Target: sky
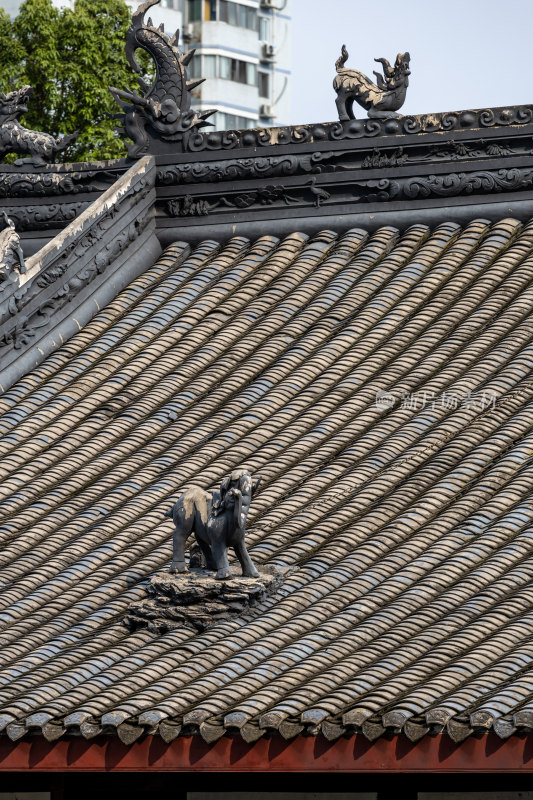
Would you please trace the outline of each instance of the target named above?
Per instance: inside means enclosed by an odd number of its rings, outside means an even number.
[[[398,52],[411,52],[411,74],[405,103],[400,114],[415,114],[533,103],[533,0],[370,0],[291,0],[292,34],[291,124],[337,120],[335,93],[332,87],[336,61],[344,42],[350,55],[345,66],[360,70],[373,79],[373,70],[381,67],[372,59],[385,56],[392,64]],[[366,117],[366,111],[354,104],[355,117]]]

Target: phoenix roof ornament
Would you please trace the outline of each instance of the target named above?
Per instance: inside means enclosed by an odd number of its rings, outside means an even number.
[[[203,82],[203,78],[190,80],[188,66],[194,54],[194,49],[184,54],[178,48],[179,30],[171,37],[164,31],[163,24],[156,28],[149,17],[146,24],[143,17],[149,8],[157,4],[160,0],[148,0],[137,8],[132,17],[132,23],[127,33],[125,51],[128,62],[137,75],[142,95],[134,91],[109,87],[113,96],[124,112],[114,116],[123,124],[117,130],[132,140],[134,144],[127,144],[129,156],[137,159],[149,152],[155,153],[172,152],[176,150],[175,143],[180,142],[187,134],[212,123],[206,121],[217,109],[212,109],[199,112],[191,108],[191,91]],[[155,61],[156,75],[152,85],[147,84],[142,75],[142,70],[135,57],[135,51],[139,48],[144,49]]]
[[[409,53],[398,54],[393,68],[386,58],[379,58],[374,60],[382,64],[383,76],[374,71],[377,81],[377,85],[361,72],[343,67],[350,55],[343,43],[340,57],[336,61],[336,74],[333,81],[333,86],[337,94],[336,103],[340,121],[354,119],[353,108],[354,101],[367,110],[369,118],[386,118],[398,116],[395,112],[404,104],[408,85],[410,57]]]

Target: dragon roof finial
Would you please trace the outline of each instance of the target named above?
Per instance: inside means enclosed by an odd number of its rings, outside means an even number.
[[[360,71],[346,68],[345,64],[349,56],[346,46],[342,44],[341,55],[336,62],[336,74],[333,82],[333,86],[337,94],[336,103],[340,121],[354,118],[352,103],[356,102],[366,109],[370,118],[385,118],[398,116],[397,111],[404,103],[409,82],[410,68],[410,56],[408,52],[398,54],[393,67],[386,58],[376,58],[376,62],[381,63],[383,70],[383,76],[374,71],[377,81],[377,85]]]
[[[169,152],[189,133],[210,124],[206,119],[214,113],[215,109],[198,112],[191,108],[191,91],[206,79],[190,79],[188,67],[195,50],[183,53],[178,49],[179,30],[171,37],[164,30],[163,25],[155,28],[150,17],[145,24],[144,18],[147,10],[161,0],[145,0],[133,14],[131,24],[126,36],[125,54],[129,64],[138,77],[141,93],[109,87],[112,94],[124,112],[115,116],[123,124],[117,130],[133,140],[133,144],[127,144],[130,157],[137,158],[149,152]],[[156,70],[155,79],[151,86],[142,78],[142,70],[135,57],[135,51],[139,48],[144,49],[154,59]]]

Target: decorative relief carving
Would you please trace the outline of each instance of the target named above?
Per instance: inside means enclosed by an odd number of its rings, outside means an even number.
[[[43,132],[30,130],[22,125],[19,120],[21,115],[27,111],[27,104],[34,90],[31,86],[26,85],[7,94],[0,93],[0,159],[10,153],[27,154],[31,157],[27,159],[20,159],[14,163],[44,165],[56,155],[67,149],[77,138],[77,133],[55,138],[51,135]]]
[[[16,324],[11,328],[9,332],[4,333],[0,339],[0,348],[10,347],[11,346],[18,350],[31,343],[36,334],[38,328],[48,324],[48,320],[44,319],[41,321],[35,321],[33,327],[28,327],[28,318],[24,317],[17,320]]]
[[[54,172],[0,171],[0,197],[24,197],[33,196],[37,197],[70,194],[101,192],[106,188],[124,172],[124,168],[116,171],[103,169],[96,169],[81,171],[61,171],[62,165]],[[96,177],[96,181],[91,180]]]
[[[298,199],[293,196],[288,194],[286,188],[278,184],[274,185],[272,184],[229,198],[223,198],[223,202],[227,205],[232,205],[238,208],[248,208],[254,205],[272,205],[278,202],[282,202],[286,205],[293,203],[298,203]]]
[[[85,202],[71,203],[58,203],[50,205],[20,206],[15,206],[11,208],[10,213],[11,217],[15,222],[19,230],[36,230],[57,227],[62,227],[65,222],[69,222],[76,218],[82,211],[90,205],[89,201]]]
[[[312,177],[311,180],[306,183],[310,188],[309,190],[314,198],[314,202],[316,207],[320,207],[322,203],[330,199],[331,194],[321,187],[316,186],[316,177]]]
[[[345,206],[349,204],[383,202],[394,200],[410,200],[429,197],[452,197],[461,195],[495,193],[525,190],[533,186],[533,168],[502,169],[496,170],[478,170],[418,176],[412,176],[393,178],[389,177],[361,180],[354,178],[351,182],[337,183],[330,180],[326,185],[317,185],[316,175],[302,185],[293,187],[290,194],[282,185],[270,185],[239,194],[219,196],[212,199],[200,198],[189,195],[168,201],[166,208],[169,215],[179,217],[192,216],[201,217],[228,208],[259,210],[262,206],[287,205],[304,207],[312,204],[319,208],[324,204]]]
[[[207,200],[196,200],[190,195],[186,195],[185,197],[178,199],[169,201],[167,206],[169,214],[176,217],[187,216],[200,216],[208,214],[212,207]],[[214,208],[218,203],[213,206]]]
[[[464,194],[511,191],[524,189],[533,185],[533,169],[522,169],[515,168],[490,171],[479,171],[467,173],[449,173],[442,175],[433,175],[390,180],[385,178],[381,179],[357,182],[356,185],[368,190],[377,190],[369,192],[361,198],[368,202],[385,201],[396,199],[405,199],[426,198],[431,196],[448,197]]]
[[[500,144],[496,142],[492,142],[486,143],[482,141],[480,142],[484,147],[485,153],[489,156],[495,156],[497,157],[513,155],[517,151],[512,148],[506,144]],[[532,153],[531,149],[528,153]]]
[[[376,148],[373,149],[371,154],[367,155],[363,160],[361,164],[361,168],[370,168],[393,167],[404,165],[409,160],[409,156],[404,151],[404,147],[400,147],[390,154],[383,152]]]
[[[10,349],[19,350],[42,336],[41,329],[53,327],[57,322],[57,313],[99,275],[139,236],[153,218],[152,205],[146,206],[146,197],[154,189],[155,165],[141,162],[122,176],[117,188],[110,193],[107,201],[95,204],[94,211],[64,234],[62,246],[43,255],[41,263],[32,261],[32,270],[38,263],[40,270],[33,279],[18,288],[12,285],[5,294],[0,313],[0,345],[3,355]],[[80,210],[75,203],[72,208],[59,204],[52,206],[37,206],[47,220],[59,209],[66,214],[75,214]]]
[[[38,330],[49,325],[51,318],[98,275],[102,273],[145,229],[151,218],[151,210],[132,222],[113,239],[113,241],[100,250],[90,262],[58,289],[54,295],[46,300],[30,316],[23,316],[19,313],[27,304],[31,298],[21,289],[12,296],[9,303],[11,315],[17,315],[16,323],[0,337],[0,349],[12,346],[17,349],[27,345],[36,335]],[[102,228],[98,226],[83,239],[79,246],[70,249],[69,257],[59,265],[55,265],[38,278],[37,285],[42,288],[53,283],[67,271],[73,260],[78,260],[82,250],[101,240]]]
[[[148,179],[142,177],[121,200],[110,207],[102,218],[95,222],[91,226],[82,236],[63,251],[60,259],[40,273],[35,282],[36,287],[43,288],[53,283],[65,274],[73,263],[80,260],[84,256],[85,252],[103,238],[104,234],[113,224],[115,218],[122,209],[123,202],[131,203],[136,198],[141,200],[152,187]],[[120,235],[116,241],[120,240]]]
[[[176,164],[160,167],[157,176],[158,184],[166,186],[227,181],[252,180],[256,178],[289,175],[317,174],[352,170],[394,168],[417,163],[472,160],[517,155],[530,156],[533,152],[530,144],[525,139],[513,147],[504,142],[478,140],[475,147],[470,143],[458,142],[454,140],[441,144],[429,146],[427,150],[418,148],[409,150],[404,146],[387,149],[373,148],[371,152],[347,150],[326,153],[318,152],[301,155],[274,156],[227,160],[223,161]],[[169,201],[168,211],[173,216],[205,215],[220,205],[235,205],[227,195],[225,201],[203,202],[196,206],[192,197]],[[247,200],[237,201],[237,207],[245,207],[238,204]]]
[[[386,58],[379,58],[374,60],[382,64],[383,76],[374,71],[377,81],[377,85],[361,72],[344,66],[349,56],[347,49],[343,43],[340,57],[336,61],[336,74],[332,84],[337,94],[336,103],[340,121],[354,119],[353,108],[354,101],[368,111],[368,117],[385,119],[398,116],[395,112],[404,104],[409,81],[410,69],[410,57],[409,52],[398,54],[393,68]]]
[[[406,164],[422,163],[430,161],[463,161],[476,159],[499,158],[504,158],[512,156],[532,156],[533,150],[530,145],[524,141],[518,142],[516,146],[512,147],[506,142],[486,141],[482,139],[476,141],[475,146],[470,142],[466,143],[452,139],[444,144],[432,145],[422,152],[417,147],[416,151],[407,152],[403,146],[392,152],[374,147],[372,153],[366,155],[358,165],[353,157],[350,163],[341,161],[332,167],[333,170],[355,169],[359,166],[364,169],[369,168],[383,168],[404,166]]]
[[[182,198],[171,200],[167,203],[167,211],[170,216],[180,217],[187,216],[205,216],[220,206],[243,209],[255,206],[273,205],[277,203],[288,205],[300,202],[297,198],[287,193],[286,189],[280,185],[268,185],[243,193],[219,197],[214,203],[202,198],[195,198],[190,195],[186,195]]]
[[[476,143],[476,147],[463,142],[458,142],[452,139],[445,145],[435,145],[429,148],[428,152],[421,156],[418,160],[448,160],[453,161],[478,158],[495,157],[503,157],[521,154],[531,154],[532,150],[528,147],[520,149],[519,147],[513,148],[506,143],[502,143],[480,140]]]
[[[330,163],[337,155],[333,153],[326,153],[316,152],[311,154],[261,157],[261,156],[223,161],[169,165],[158,170],[157,181],[159,185],[176,185],[180,184],[225,181],[252,178],[271,177],[296,174],[300,172],[305,173],[320,173],[324,171],[333,171],[336,167]]]
[[[449,113],[399,117],[398,119],[378,120],[355,120],[345,123],[334,123],[331,127],[329,132],[332,139],[337,140],[383,135],[401,135],[481,128],[489,128],[498,125],[507,125],[511,124],[520,125],[530,123],[533,119],[533,109],[528,106],[522,107],[487,109],[477,111],[447,112]]]

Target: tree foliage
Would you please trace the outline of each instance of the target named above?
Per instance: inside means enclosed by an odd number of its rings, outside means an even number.
[[[32,85],[35,91],[22,122],[32,129],[45,131],[54,135],[80,132],[78,139],[62,158],[74,161],[123,157],[127,149],[114,132],[115,121],[107,115],[120,111],[108,90],[108,85],[138,90],[138,83],[124,56],[125,35],[131,20],[131,12],[123,0],[75,0],[74,8],[55,8],[50,0],[25,0],[20,7],[19,15],[13,20],[0,8],[0,91],[7,92],[24,84]],[[150,59],[144,58],[143,67],[148,68]]]

